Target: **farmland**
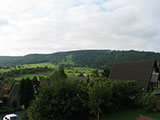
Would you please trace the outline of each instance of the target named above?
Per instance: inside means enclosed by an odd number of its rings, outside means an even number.
[[[12,70],[12,72],[16,70],[22,70],[31,69],[42,68],[46,67],[54,69],[53,70],[58,68],[58,65],[55,65],[51,63],[39,63],[37,64],[25,64],[21,65],[9,66],[5,66],[0,69],[0,73],[11,72]],[[81,74],[83,74],[83,76],[91,75],[92,73],[92,71],[96,70],[95,68],[83,67],[65,67],[64,69],[67,76],[70,77],[76,77]],[[47,77],[50,73],[52,71],[45,72],[45,71],[43,72],[37,72],[29,74],[28,73],[24,74],[20,74],[15,76],[9,76],[9,80],[11,78],[17,81],[19,81],[24,78],[28,78],[32,79],[34,76],[38,78],[38,80],[40,76]],[[73,64],[71,60],[70,59],[71,56],[68,56],[66,61],[62,61],[62,63],[67,63],[65,62],[72,64]],[[98,70],[100,74],[102,71],[102,70]]]
[[[33,79],[34,77],[38,77],[37,78],[39,81],[39,77],[47,77],[49,75],[47,74],[27,74],[14,78],[16,81],[20,81],[20,80],[28,78]]]

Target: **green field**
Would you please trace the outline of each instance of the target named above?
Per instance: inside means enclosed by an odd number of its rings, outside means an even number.
[[[56,68],[56,66],[54,64],[50,63],[40,63],[38,64],[27,64],[21,65],[17,65],[16,68],[20,68],[17,66],[19,66],[24,69],[27,68],[31,68],[42,67],[46,67],[46,66],[50,68]]]
[[[108,115],[106,115],[101,119],[104,120],[136,120],[136,118],[140,115],[142,115],[153,118],[159,118],[160,120],[160,113],[150,113],[143,111],[145,110],[139,109],[133,109],[131,110],[127,110],[112,114]]]
[[[71,77],[72,76],[76,76],[81,73],[85,74],[84,75],[84,76],[91,75],[92,71],[97,70],[93,68],[81,67],[72,67],[70,68],[65,69],[65,74],[66,72],[67,76]],[[99,70],[99,72],[102,72],[102,70]]]
[[[16,81],[20,81],[20,80],[28,78],[33,79],[35,77],[39,78],[38,79],[38,81],[40,76],[43,77],[47,77],[49,75],[47,74],[27,74],[14,78]]]
[[[73,67],[69,68],[65,68],[65,72],[68,77],[74,76],[73,77],[79,76],[77,75],[81,73],[80,72],[84,74],[84,76],[90,75],[91,74],[93,70],[96,70],[92,68],[80,67]],[[43,74],[28,74],[24,75],[14,78],[14,79],[19,81],[20,80],[24,78],[27,78],[28,77],[32,79],[35,75],[37,77],[42,76],[46,76],[52,73],[45,74],[41,73]],[[100,73],[102,70],[99,70]]]
[[[10,69],[0,69],[0,73],[2,73],[10,71]]]
[[[41,67],[46,67],[46,66],[50,68],[56,68],[56,65],[55,65],[51,63],[41,63],[37,64],[27,64],[21,65],[17,65],[8,69],[0,69],[0,71],[1,73],[11,71],[9,70],[20,69],[32,68]]]
[[[92,71],[96,70],[94,68],[80,67],[66,67],[65,70],[65,72],[69,78],[70,77],[72,76],[75,77],[77,76],[81,73],[83,73],[84,76],[91,75]],[[30,64],[18,65],[14,66],[9,69],[0,69],[0,72],[7,72],[14,69],[24,69],[31,68],[42,67],[46,67],[46,66],[50,68],[55,68],[55,69],[59,67],[51,63],[40,63],[38,64]],[[19,81],[20,80],[24,78],[28,78],[26,77],[33,78],[35,76],[44,76],[43,72],[42,75],[38,74],[32,74],[22,75],[18,77],[14,78],[14,79]],[[75,63],[72,63],[71,58],[73,56],[69,55],[71,56],[67,56],[67,60],[66,61],[62,61],[63,64],[67,64],[68,63],[73,64]],[[99,70],[99,72],[102,72],[102,70]]]

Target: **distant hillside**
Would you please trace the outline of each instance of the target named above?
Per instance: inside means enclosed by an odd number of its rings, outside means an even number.
[[[7,65],[26,64],[38,63],[49,62],[53,63],[58,65],[61,64],[68,66],[81,66],[85,67],[104,68],[111,68],[114,62],[123,61],[134,61],[138,60],[155,59],[158,61],[160,61],[160,53],[148,52],[143,52],[131,50],[132,51],[120,51],[102,50],[81,50],[79,51],[61,52],[50,54],[32,54],[24,56],[19,57],[1,56],[0,57],[0,66]]]

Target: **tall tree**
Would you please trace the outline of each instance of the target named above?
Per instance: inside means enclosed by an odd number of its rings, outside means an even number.
[[[57,81],[66,79],[67,77],[67,76],[64,71],[64,68],[63,67],[59,67],[59,69],[58,69],[53,72],[54,73],[50,75],[50,77],[53,81]]]
[[[27,79],[23,79],[20,83],[19,90],[18,91],[18,95],[19,101],[21,105],[25,105],[26,109],[28,107],[30,102],[33,98],[34,91],[33,86],[33,85],[32,81],[28,78]]]

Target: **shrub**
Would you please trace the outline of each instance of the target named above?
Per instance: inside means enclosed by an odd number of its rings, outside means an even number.
[[[119,80],[113,82],[113,100],[115,105],[116,103],[117,109],[127,107],[129,107],[135,104],[135,101],[138,96],[140,92],[140,90],[138,86],[135,81],[122,81],[124,80],[118,81]]]
[[[11,107],[6,106],[2,106],[0,109],[0,113],[5,113],[5,114],[9,113],[14,112],[14,109]]]
[[[87,94],[86,87],[82,84],[81,84],[76,81],[71,81],[64,80],[57,82],[53,82],[50,86],[46,85],[41,88],[38,95],[31,105],[28,110],[29,119],[32,120],[75,120],[82,120],[87,118],[88,114],[88,110],[85,103],[87,103]]]
[[[137,98],[136,103],[137,106],[143,108],[147,111],[151,112],[156,111],[156,106],[157,96],[155,95],[155,91],[154,91],[150,93],[143,93]]]
[[[156,111],[156,104],[157,96],[155,96],[155,91],[153,91],[153,92],[149,94],[146,98],[147,98],[145,102],[144,109],[151,112]]]
[[[11,105],[13,108],[17,108],[17,100],[13,100],[11,103]]]
[[[92,114],[97,116],[97,119],[99,120],[100,113],[101,114],[103,114],[105,112],[109,112],[112,107],[112,87],[111,82],[107,81],[103,82],[96,81],[93,85],[89,86],[89,92],[88,90],[89,98],[89,106],[91,110],[91,112]]]
[[[33,98],[34,91],[33,86],[33,82],[28,78],[26,79],[24,79],[20,81],[20,85],[18,91],[18,96],[19,102],[21,105],[25,105],[25,109],[26,108],[28,107],[30,102]]]
[[[29,120],[27,112],[25,111],[21,119],[24,120]]]

